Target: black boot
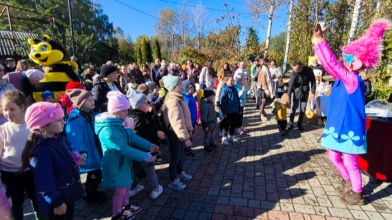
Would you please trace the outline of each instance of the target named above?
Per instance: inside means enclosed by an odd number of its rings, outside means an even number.
[[[214,150],[216,150],[218,148],[217,144],[216,146],[214,142],[213,142],[211,143],[210,143],[209,147],[213,149]]]
[[[208,146],[204,146],[204,151],[207,153],[212,153],[215,151],[213,150]]]

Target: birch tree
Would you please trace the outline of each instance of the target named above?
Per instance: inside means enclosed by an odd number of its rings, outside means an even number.
[[[197,37],[197,48],[199,52],[200,52],[202,48],[202,39],[205,33],[205,30],[207,22],[206,19],[207,19],[207,15],[204,7],[200,1],[200,4],[195,7],[194,8],[192,11],[193,18],[192,23],[193,27],[197,34],[196,39]]]
[[[283,68],[283,72],[287,71],[286,70],[287,65],[288,61],[288,57],[290,48],[290,44],[291,30],[292,10],[293,11],[294,0],[290,0],[290,3],[288,17],[288,21],[286,33],[286,45],[284,59]]]
[[[261,23],[260,18],[261,20],[262,14],[266,13],[268,16],[268,21],[269,19],[268,26],[266,44],[265,50],[264,53],[264,58],[268,58],[268,50],[270,41],[272,25],[272,22],[274,15],[275,10],[279,8],[285,4],[287,0],[247,0],[247,7],[251,12],[253,20],[259,23]]]
[[[352,21],[349,36],[348,40],[348,44],[350,44],[355,38],[355,37],[358,27],[359,20],[361,8],[362,8],[363,0],[356,0],[355,2],[353,15],[352,16]]]

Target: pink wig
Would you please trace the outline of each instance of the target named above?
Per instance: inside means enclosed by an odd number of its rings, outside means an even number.
[[[370,69],[374,68],[377,64],[382,52],[383,48],[382,41],[384,32],[391,27],[391,23],[389,20],[380,18],[374,21],[369,29],[365,33],[362,37],[348,45],[343,47],[342,50],[343,54],[352,55],[357,59],[361,61],[363,66]]]

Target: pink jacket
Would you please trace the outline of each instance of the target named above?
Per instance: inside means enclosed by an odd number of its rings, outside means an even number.
[[[328,45],[327,41],[324,41],[314,46],[313,47],[313,48],[322,65],[327,72],[336,79],[340,79],[344,84],[347,90],[348,94],[351,94],[357,89],[358,85],[358,80],[355,76],[356,72],[350,72],[339,63],[332,52]]]

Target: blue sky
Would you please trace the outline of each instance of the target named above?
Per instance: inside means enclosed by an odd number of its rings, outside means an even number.
[[[119,26],[124,32],[129,34],[134,41],[139,36],[145,34],[149,36],[156,34],[155,29],[156,19],[123,5],[115,0],[93,0],[93,1],[101,4],[103,9],[104,13],[108,15],[109,19],[115,26]],[[224,1],[218,0],[187,0],[187,4],[198,5],[200,2],[207,8],[223,10],[223,4],[228,2],[228,9],[234,8],[236,12],[241,12],[245,13],[240,16],[240,22],[243,27],[249,27],[253,26],[257,31],[260,41],[265,40],[268,24],[268,19],[266,17],[262,21],[263,28],[258,24],[253,24],[248,10],[246,7],[246,0],[228,0]],[[171,8],[176,11],[178,10],[178,3],[185,3],[180,0],[117,0],[158,18],[158,12],[162,9]],[[272,27],[272,35],[275,35],[285,30],[287,22],[287,6],[284,6],[276,11]],[[220,17],[222,12],[214,10],[206,10],[208,16],[207,21],[209,25],[209,29],[213,29],[215,22],[215,18]]]

